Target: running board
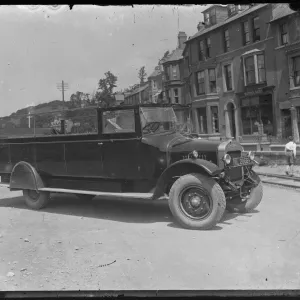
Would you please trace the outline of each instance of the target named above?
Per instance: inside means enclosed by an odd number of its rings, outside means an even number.
[[[99,196],[107,198],[122,199],[135,199],[152,200],[153,194],[154,193],[116,193],[106,192],[92,191],[78,190],[70,189],[50,188],[40,188],[39,191],[43,191],[53,193],[60,193],[77,194],[90,195]]]

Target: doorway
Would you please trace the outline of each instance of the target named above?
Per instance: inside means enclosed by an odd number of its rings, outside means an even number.
[[[289,138],[287,137],[292,136],[292,126],[291,117],[291,113],[290,109],[283,109],[281,110],[282,128],[282,137],[285,138]]]

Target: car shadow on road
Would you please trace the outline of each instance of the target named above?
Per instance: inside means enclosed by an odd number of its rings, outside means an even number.
[[[53,194],[49,203],[46,208],[42,209],[41,212],[76,216],[80,217],[101,219],[129,223],[157,223],[162,222],[169,223],[168,227],[184,229],[173,222],[173,217],[169,209],[167,201],[163,200],[159,202],[149,202],[138,200],[117,200],[103,199],[96,197],[90,201],[84,201],[78,198],[74,195]],[[5,198],[0,199],[0,207],[10,207],[19,209],[32,210],[27,207],[22,196],[17,197]],[[236,218],[240,214],[224,212],[225,213],[221,221],[213,228],[210,230],[219,230],[223,229],[223,225],[231,225],[228,221]]]

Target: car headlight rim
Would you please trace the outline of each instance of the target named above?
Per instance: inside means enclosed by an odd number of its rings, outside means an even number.
[[[255,158],[255,156],[254,152],[250,151],[249,150],[248,156],[252,162]]]
[[[223,160],[225,163],[227,165],[231,163],[231,156],[229,154],[225,154],[223,158]]]

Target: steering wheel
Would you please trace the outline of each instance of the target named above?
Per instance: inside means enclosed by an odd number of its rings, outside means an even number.
[[[158,130],[158,127],[159,129],[161,123],[159,122],[153,122],[146,124],[143,128],[143,130],[142,128],[143,133],[151,133],[149,132],[153,133]]]

